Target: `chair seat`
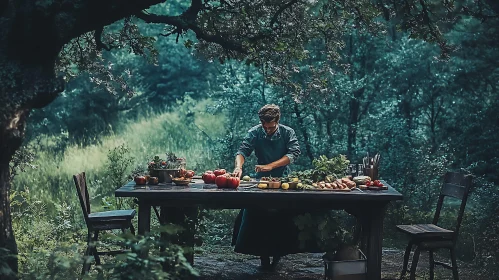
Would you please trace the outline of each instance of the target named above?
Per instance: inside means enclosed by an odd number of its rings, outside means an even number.
[[[435,240],[433,241],[424,241],[419,243],[418,246],[420,246],[421,249],[428,250],[432,249],[431,250],[443,248],[450,248],[454,247],[454,242],[451,240]]]
[[[433,224],[415,224],[413,225],[398,225],[396,226],[398,230],[417,238],[437,237],[446,238],[452,238],[455,232],[450,230],[445,229]]]
[[[99,212],[92,213],[88,215],[89,221],[94,222],[107,222],[105,221],[113,222],[117,222],[131,220],[135,215],[136,211],[132,209],[130,210],[118,210]]]

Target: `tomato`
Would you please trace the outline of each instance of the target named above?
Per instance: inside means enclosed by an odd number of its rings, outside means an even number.
[[[215,182],[218,188],[226,188],[227,186],[227,179],[228,179],[227,175],[223,174],[222,175],[218,175],[215,179]]]
[[[209,171],[205,172],[202,176],[202,178],[205,184],[211,184],[215,183],[215,181],[216,177],[214,173],[210,171],[210,173],[207,172]]]
[[[239,185],[240,184],[240,180],[239,177],[235,177],[235,176],[233,177],[228,177],[227,180],[227,187],[230,188],[236,189]]]
[[[366,181],[365,185],[367,186],[371,186],[371,181]]]
[[[217,176],[221,175],[226,174],[226,170],[224,169],[216,169],[215,171],[214,169],[214,174]]]
[[[379,180],[375,180],[373,183],[373,186],[378,186],[376,187],[382,186],[382,184]]]
[[[194,176],[195,172],[192,170],[187,170],[185,176],[187,178],[191,178]]]
[[[138,185],[145,185],[147,181],[145,177],[146,176],[136,176],[134,179],[135,183]]]
[[[188,171],[182,168],[180,168],[179,171],[179,177],[186,177],[187,172]]]
[[[166,161],[162,161],[161,164],[162,166],[166,166]]]

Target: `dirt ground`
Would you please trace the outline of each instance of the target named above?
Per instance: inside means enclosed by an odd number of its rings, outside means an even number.
[[[282,280],[286,279],[297,280],[307,280],[324,279],[324,265],[321,258],[323,254],[296,254],[283,257],[276,270],[272,272],[266,272],[259,269],[260,261],[258,257],[245,255],[234,253],[232,247],[216,247],[214,248],[203,248],[204,250],[196,255],[194,266],[201,274],[199,280],[230,280],[234,279],[243,280]],[[382,279],[386,280],[399,279],[403,261],[403,250],[384,248],[383,252],[382,269]],[[417,280],[429,279],[428,260],[428,255],[422,252],[417,271]],[[459,263],[460,280],[470,280],[487,279],[474,274],[467,263]],[[435,270],[435,280],[452,279],[452,271],[437,266]],[[436,260],[445,260],[437,254]]]

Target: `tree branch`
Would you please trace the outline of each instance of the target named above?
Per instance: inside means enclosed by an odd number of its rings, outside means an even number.
[[[95,40],[97,49],[97,50],[101,51],[100,50],[104,49],[108,51],[109,51],[112,49],[106,45],[102,42],[102,39],[103,27],[100,27],[95,30],[94,35]]]
[[[36,93],[33,98],[31,102],[31,108],[44,108],[58,97],[60,92],[64,91],[65,85],[65,80],[61,77],[56,77],[58,78],[51,79],[47,81],[39,81],[35,86]]]
[[[242,53],[247,53],[241,43],[235,41],[229,40],[225,38],[220,35],[215,35],[209,34],[205,32],[190,19],[192,16],[191,14],[187,15],[188,13],[192,13],[196,9],[191,9],[192,5],[186,12],[179,16],[167,16],[151,14],[147,14],[143,12],[138,13],[136,16],[141,19],[147,23],[161,23],[171,25],[177,27],[176,32],[173,32],[179,34],[184,31],[191,30],[195,33],[197,38],[209,42],[215,43],[221,45],[225,49],[229,50],[233,50]],[[194,3],[199,0],[193,0]]]
[[[113,23],[119,20],[133,15],[156,4],[163,2],[165,0],[116,0],[98,1],[80,0],[70,5],[62,6],[60,10],[54,10],[55,22],[62,25],[66,22],[68,17],[73,19],[64,30],[64,34],[59,33],[57,37],[61,38],[59,44],[64,45],[72,39],[85,33],[93,31]],[[93,20],[88,20],[90,18]]]
[[[275,13],[270,22],[269,26],[271,27],[277,22],[278,18],[285,10],[289,8],[295,4],[299,2],[299,0],[293,0],[288,3],[284,5]]]

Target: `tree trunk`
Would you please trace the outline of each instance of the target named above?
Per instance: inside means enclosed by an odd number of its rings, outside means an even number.
[[[28,64],[20,61],[1,52],[2,48],[0,48],[0,101],[2,105],[0,109],[0,232],[0,247],[9,250],[10,257],[5,262],[14,274],[10,276],[5,275],[5,270],[0,270],[0,279],[15,279],[18,270],[17,257],[17,248],[12,227],[12,221],[10,209],[10,190],[11,186],[9,165],[15,153],[22,145],[25,135],[26,122],[32,108],[39,108],[44,107],[54,100],[64,88],[64,81],[55,77],[55,60],[50,63],[44,62],[40,64],[34,63]]]
[[[21,145],[23,141],[26,118],[28,114],[28,110],[23,110],[15,113],[12,117],[8,118],[1,123],[0,142],[0,231],[0,248],[7,249],[9,255],[5,260],[7,265],[13,272],[8,274],[4,271],[0,272],[1,279],[15,279],[18,271],[17,256],[17,247],[12,226],[10,206],[10,191],[11,185],[10,178],[10,169],[9,164],[15,152]]]

